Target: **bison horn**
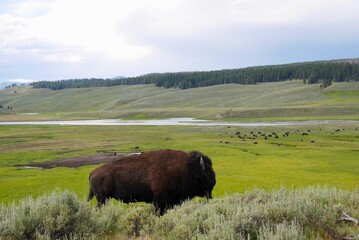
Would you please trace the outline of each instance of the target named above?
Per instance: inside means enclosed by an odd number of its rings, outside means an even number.
[[[205,170],[205,167],[203,158],[201,155],[200,164],[200,165],[203,171]]]

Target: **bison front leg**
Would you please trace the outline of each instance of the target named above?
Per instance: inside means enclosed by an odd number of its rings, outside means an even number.
[[[167,207],[163,204],[154,203],[154,205],[156,209],[156,215],[161,216],[165,213],[166,208]]]
[[[155,205],[156,210],[156,214],[160,216],[162,216],[165,212],[167,208],[168,207],[164,197],[163,194],[157,194],[159,195],[155,195],[153,203],[154,207]]]

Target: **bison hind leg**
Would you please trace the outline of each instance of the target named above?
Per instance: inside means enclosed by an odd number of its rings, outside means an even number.
[[[101,206],[106,204],[109,199],[110,198],[105,197],[101,194],[94,194],[94,193],[91,189],[90,192],[88,196],[88,199],[86,200],[90,201],[95,195],[97,202],[97,207],[100,208]]]
[[[96,197],[98,204],[97,202],[97,206],[99,209],[102,205],[106,205],[107,203],[110,199],[111,198],[102,197],[98,195],[96,195]]]
[[[88,196],[87,201],[90,201],[94,196],[95,195],[91,188],[90,187],[90,191]]]

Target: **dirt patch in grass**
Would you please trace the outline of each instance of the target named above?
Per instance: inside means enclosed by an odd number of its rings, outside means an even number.
[[[57,167],[65,167],[74,168],[83,166],[88,165],[93,165],[97,164],[110,162],[115,161],[130,155],[137,154],[141,154],[138,152],[130,152],[132,153],[124,152],[118,152],[114,153],[103,153],[92,155],[88,155],[68,158],[53,160],[55,161],[51,161],[36,163],[32,163],[24,165],[17,165],[18,167],[33,168],[38,168],[49,169]]]

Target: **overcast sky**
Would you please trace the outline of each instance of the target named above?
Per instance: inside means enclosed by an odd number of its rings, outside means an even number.
[[[96,77],[106,78],[120,75],[133,76],[154,72],[197,71],[237,68],[250,66],[359,57],[359,1],[355,0],[150,0],[0,0],[0,82],[17,79],[44,80]]]

